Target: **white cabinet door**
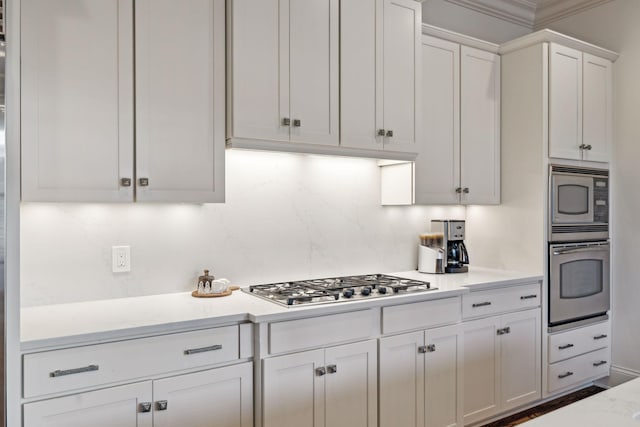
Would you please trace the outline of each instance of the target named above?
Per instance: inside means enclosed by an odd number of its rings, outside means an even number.
[[[582,108],[582,83],[583,77],[582,52],[574,49],[551,43],[549,53],[550,57],[549,62],[549,156],[554,157],[581,160],[582,130],[583,119]]]
[[[463,389],[464,393],[463,401],[464,409],[464,424],[470,424],[494,415],[499,411],[500,403],[500,383],[501,361],[497,331],[500,327],[500,317],[490,317],[488,318],[464,323],[464,385]]]
[[[463,386],[461,369],[463,358],[463,351],[462,336],[459,325],[426,331],[425,342],[427,346],[425,376],[425,412],[426,426],[430,427],[463,426],[462,399],[462,390]]]
[[[392,132],[392,136],[385,137],[385,150],[417,152],[417,144],[420,129],[421,59],[420,53],[421,3],[413,0],[384,0],[383,25],[383,95],[384,122],[382,127],[388,132]]]
[[[282,0],[280,4],[289,3],[288,24],[289,33],[288,37],[289,47],[290,92],[291,141],[327,145],[339,145],[339,0]]]
[[[224,202],[224,154],[225,66],[225,0],[187,0],[177,9],[171,0],[137,0],[135,7],[136,85],[136,200],[141,201],[190,202]],[[166,37],[169,28],[172,37]]]
[[[324,412],[325,404],[324,389],[325,375],[321,375],[316,370],[324,367],[324,349],[310,351],[281,356],[263,360],[263,388],[262,392],[263,402],[263,427],[323,427],[325,423]]]
[[[151,381],[122,386],[115,387],[32,403],[24,404],[24,427],[114,427],[150,427],[154,424],[150,405],[149,412],[142,412],[141,403],[152,404],[152,390]]]
[[[326,426],[337,427],[377,427],[377,344],[375,340],[345,345],[326,349],[325,354],[326,375],[325,384]]]
[[[153,386],[155,405],[153,417],[154,427],[191,427],[213,425],[221,427],[253,427],[253,367],[251,362],[242,364],[172,377],[154,381]],[[166,410],[157,409],[159,402],[166,402]]]
[[[612,65],[610,61],[583,52],[583,144],[588,148],[583,151],[583,160],[607,162],[610,160],[610,152],[612,136]]]
[[[420,153],[416,161],[415,179],[416,183],[415,194],[416,204],[459,204],[460,197],[456,190],[460,185],[460,45],[455,43],[423,35],[421,45],[422,69],[422,112],[421,119],[423,131],[419,146]]]
[[[346,147],[372,149],[382,149],[384,137],[377,134],[378,127],[382,127],[382,77],[378,70],[382,63],[382,52],[380,40],[382,32],[377,30],[382,24],[382,0],[351,0],[340,2],[340,145]]]
[[[500,198],[500,57],[495,54],[468,47],[461,46],[461,77],[460,90],[461,96],[460,131],[461,149],[460,166],[462,194],[461,199],[462,204],[499,204]]]
[[[228,58],[230,71],[229,86],[231,93],[229,97],[229,113],[228,132],[230,137],[284,141],[289,141],[289,126],[283,125],[282,120],[289,117],[288,80],[288,47],[281,38],[280,29],[281,12],[280,5],[285,0],[234,0],[226,2],[229,14],[229,43],[231,47]]]
[[[502,316],[502,328],[508,328],[508,332],[500,336],[501,352],[501,411],[506,411],[541,398],[541,342],[540,309],[535,309]]]
[[[424,332],[416,332],[383,338],[379,339],[379,381],[380,427],[421,427],[425,425],[424,403],[425,399],[424,364],[424,357],[419,351],[419,347],[424,346]]]
[[[122,178],[133,179],[133,0],[26,0],[21,3],[21,139],[22,161],[22,201],[66,201],[89,202],[133,201],[133,186],[122,186]]]

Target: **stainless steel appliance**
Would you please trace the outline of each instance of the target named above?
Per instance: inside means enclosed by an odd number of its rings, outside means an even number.
[[[386,297],[401,294],[425,292],[438,289],[430,286],[429,282],[403,278],[380,274],[349,276],[276,283],[260,285],[253,285],[248,288],[243,288],[243,291],[287,307],[368,299]]]
[[[609,170],[558,165],[550,165],[550,190],[549,211],[550,241],[558,241],[604,240],[609,238]]]
[[[561,329],[599,321],[607,318],[607,313],[610,307],[610,246],[608,241],[595,242],[556,244],[551,244],[549,248],[549,331],[556,331]]]
[[[442,233],[444,236],[444,250],[447,258],[445,270],[446,273],[462,273],[468,271],[469,257],[464,241],[465,235],[465,221],[461,220],[431,220],[431,233]]]
[[[6,313],[5,306],[5,204],[5,128],[5,49],[4,26],[4,8],[5,2],[0,0],[0,336],[1,347],[0,356],[0,378],[2,382],[0,389],[0,426],[6,425],[6,416],[5,405],[6,403],[5,358],[6,345],[5,340],[5,317]]]

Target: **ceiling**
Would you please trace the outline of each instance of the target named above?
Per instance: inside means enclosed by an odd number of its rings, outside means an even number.
[[[446,0],[446,1],[516,24],[533,29],[538,29],[545,28],[552,22],[565,17],[578,13],[582,11],[608,2],[613,0]]]

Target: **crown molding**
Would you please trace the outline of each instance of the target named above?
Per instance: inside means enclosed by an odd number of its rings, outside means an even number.
[[[499,51],[500,45],[482,40],[435,26],[422,23],[422,34],[431,36],[478,49],[497,54]]]
[[[583,11],[606,3],[613,0],[445,0],[448,2],[469,9],[518,25],[531,29],[539,29],[544,28],[552,22]]]
[[[533,29],[535,21],[535,15],[537,7],[536,1],[532,0],[445,0],[450,3],[476,11],[496,18],[522,26]]]

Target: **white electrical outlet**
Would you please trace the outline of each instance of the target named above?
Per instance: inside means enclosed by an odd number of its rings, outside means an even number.
[[[114,273],[123,272],[131,272],[130,246],[112,246],[112,270]]]

